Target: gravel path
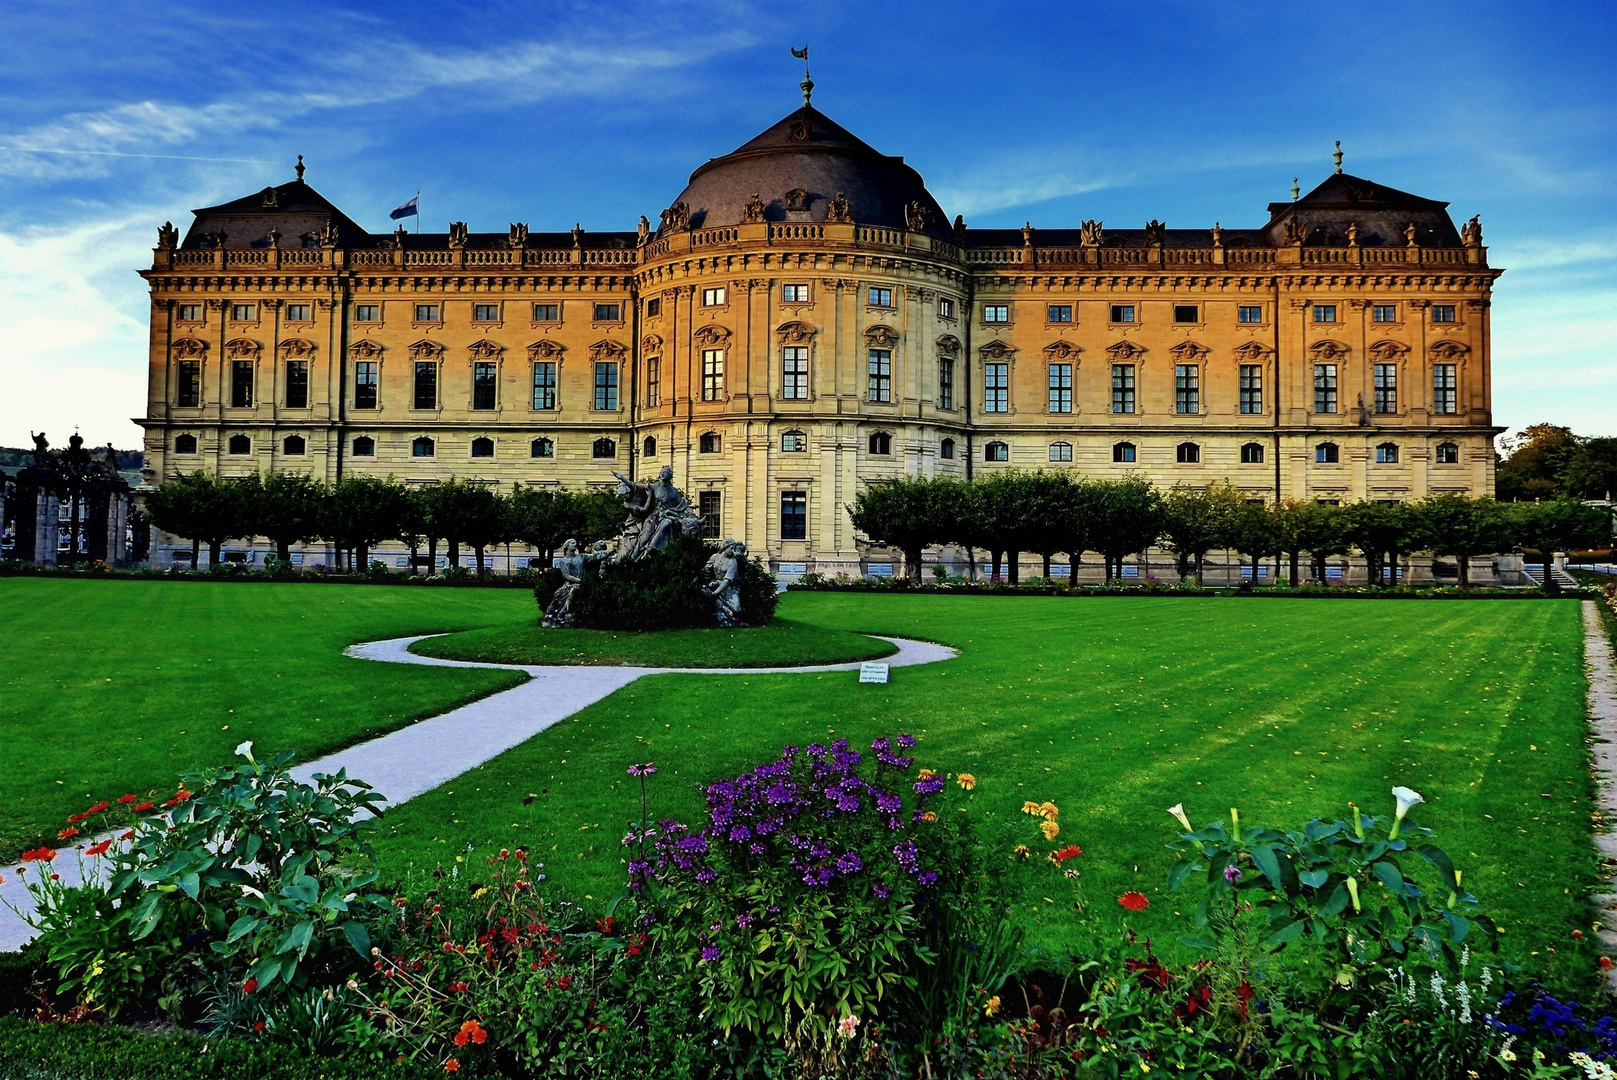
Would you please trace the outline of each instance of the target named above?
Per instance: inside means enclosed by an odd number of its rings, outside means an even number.
[[[1590,720],[1590,742],[1597,788],[1594,800],[1601,827],[1594,837],[1595,846],[1603,858],[1608,891],[1594,897],[1601,926],[1598,936],[1608,954],[1617,955],[1617,877],[1612,876],[1617,867],[1617,665],[1614,661],[1611,643],[1602,624],[1597,601],[1586,601],[1582,604],[1585,635],[1585,660],[1588,679],[1588,708]],[[1607,973],[1607,989],[1617,993],[1617,967]]]

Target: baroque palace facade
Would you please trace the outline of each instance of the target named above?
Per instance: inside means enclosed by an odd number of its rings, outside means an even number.
[[[202,468],[225,477],[292,468],[331,481],[360,472],[426,485],[454,475],[502,485],[612,485],[614,471],[645,477],[667,464],[717,534],[736,536],[783,573],[881,571],[894,561],[856,538],[846,509],[864,480],[905,474],[971,476],[1000,468],[1074,469],[1090,476],[1142,475],[1161,487],[1228,482],[1255,499],[1410,500],[1445,491],[1491,494],[1493,483],[1489,303],[1494,278],[1475,218],[1457,230],[1444,204],[1341,173],[1340,166],[1311,192],[1271,206],[1259,228],[1144,229],[973,229],[947,216],[910,165],[879,153],[806,104],[732,153],[701,165],[655,226],[642,216],[637,232],[475,233],[455,222],[446,234],[368,234],[299,178],[196,214],[185,236],[165,224],[147,277],[152,299],[146,449],[150,484]]]

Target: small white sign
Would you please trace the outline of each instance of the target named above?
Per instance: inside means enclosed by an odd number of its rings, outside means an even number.
[[[888,684],[890,680],[890,664],[878,662],[866,662],[861,665],[859,682],[863,684],[867,683],[876,684]]]

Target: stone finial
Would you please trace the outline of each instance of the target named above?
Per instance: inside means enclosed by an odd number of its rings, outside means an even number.
[[[1335,150],[1333,154],[1334,170],[1334,174],[1341,174],[1343,155],[1341,148],[1341,140],[1335,140]]]
[[[1300,194],[1299,179],[1294,176],[1291,191],[1291,197],[1293,202],[1298,201]]]
[[[299,154],[297,157],[297,163],[295,167],[296,180],[300,182],[303,181],[305,170],[303,155]]]

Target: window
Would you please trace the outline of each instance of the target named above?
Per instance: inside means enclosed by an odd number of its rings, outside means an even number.
[[[200,406],[200,362],[193,360],[182,360],[177,363],[177,385],[176,406],[184,408],[194,408]]]
[[[475,304],[473,310],[473,319],[477,322],[497,322],[500,318],[500,308],[498,304]]]
[[[1398,412],[1397,365],[1389,363],[1383,364],[1378,363],[1374,367],[1374,411],[1378,414],[1392,414]]]
[[[1457,406],[1457,385],[1456,364],[1438,364],[1433,367],[1434,384],[1433,411],[1440,414],[1455,414]]]
[[[352,457],[375,457],[375,440],[368,436],[359,436],[352,441]]]
[[[782,350],[782,398],[790,400],[805,400],[809,398],[808,365],[809,349],[805,346],[788,346]]]
[[[1321,443],[1316,446],[1315,462],[1319,464],[1334,464],[1339,463],[1339,447],[1333,443]]]
[[[534,303],[533,308],[533,322],[560,322],[560,305],[556,303]]]
[[[536,410],[549,410],[557,408],[557,366],[555,362],[543,361],[533,363],[533,375],[532,408]]]
[[[1128,442],[1114,443],[1112,459],[1116,463],[1135,463],[1137,454],[1136,446]]]
[[[309,362],[305,360],[289,360],[286,367],[286,383],[285,406],[290,409],[304,409],[308,407],[309,399]]]
[[[1253,305],[1240,305],[1238,309],[1238,322],[1248,324],[1262,323],[1262,307]]]
[[[1265,459],[1265,447],[1259,443],[1246,443],[1241,448],[1241,464],[1256,464],[1263,463]]]
[[[1195,365],[1175,365],[1175,412],[1181,414],[1195,414],[1199,412],[1199,367]]]
[[[726,290],[722,287],[709,287],[702,290],[702,306],[721,306],[725,304],[726,296]]]
[[[306,440],[301,436],[295,434],[286,436],[283,442],[283,454],[289,456],[304,456],[306,452]]]
[[[889,308],[893,307],[893,289],[886,287],[873,287],[868,288],[868,302],[870,306]]]
[[[1112,413],[1117,414],[1133,414],[1135,410],[1135,365],[1112,365]]]
[[[357,304],[354,309],[354,318],[356,322],[379,322],[381,318],[381,309],[379,305],[373,304]]]
[[[1194,324],[1200,322],[1199,311],[1199,305],[1174,305],[1173,313],[1175,324]]]
[[[1185,464],[1200,463],[1200,449],[1198,444],[1191,442],[1179,443],[1176,449],[1176,459],[1178,463]]]
[[[188,455],[197,454],[197,438],[191,434],[182,434],[176,437],[174,447],[175,453]]]
[[[530,458],[554,458],[555,454],[554,441],[549,438],[541,437],[533,440],[530,445]]]
[[[1394,443],[1383,443],[1376,446],[1376,462],[1382,464],[1399,463],[1399,446]]]
[[[660,297],[647,299],[645,307],[645,313],[648,318],[655,318],[660,317],[661,305]]]
[[[883,349],[870,349],[868,360],[868,373],[867,388],[869,401],[883,403],[891,401],[891,350]]]
[[[954,319],[956,310],[955,305],[955,299],[945,297],[939,299],[938,313],[939,317],[946,319]]]
[[[1333,304],[1315,304],[1313,308],[1313,322],[1318,323],[1336,323],[1337,306]]]
[[[1049,445],[1048,457],[1051,462],[1071,462],[1073,458],[1073,448],[1071,443],[1065,442],[1056,442]]]
[[[1047,323],[1071,323],[1073,319],[1073,309],[1071,305],[1047,305]]]
[[[953,460],[955,456],[955,440],[946,438],[940,442],[940,457],[945,460]]]
[[[202,318],[202,305],[195,303],[182,303],[177,306],[177,320],[184,322],[199,322]]]
[[[497,364],[493,362],[476,362],[473,366],[473,408],[480,410],[493,410],[496,406],[497,384]]]
[[[660,405],[660,357],[650,357],[647,361],[646,389],[645,406],[654,407]]]
[[[303,323],[312,321],[311,305],[304,303],[289,303],[286,307],[286,318],[288,322]]]
[[[435,409],[437,405],[437,363],[432,361],[419,361],[415,363],[414,380],[413,409]]]
[[[699,452],[706,454],[718,453],[721,449],[721,437],[716,433],[708,432],[699,435]]]
[[[1372,305],[1372,322],[1377,323],[1397,323],[1397,305]]]
[[[653,437],[647,436],[643,441],[642,453],[645,458],[654,458],[657,454],[657,440]]]
[[[954,409],[953,396],[953,359],[945,357],[939,359],[938,408],[949,410]]]
[[[429,437],[422,436],[415,438],[412,442],[412,456],[418,458],[429,458],[435,456],[435,441]]]
[[[256,321],[257,311],[256,303],[233,303],[231,307],[231,319],[235,321],[246,322]]]
[[[1004,324],[1010,321],[1008,305],[999,304],[995,305],[984,305],[983,310],[983,323],[988,324]]]
[[[717,401],[722,400],[724,389],[724,350],[709,349],[702,352],[702,368],[701,399],[705,401]]]
[[[1132,323],[1136,322],[1134,305],[1121,305],[1115,304],[1110,306],[1110,323]]]
[[[807,452],[807,439],[805,433],[798,431],[789,431],[782,434],[781,442],[781,451],[788,453]]]
[[[1261,414],[1263,410],[1262,379],[1262,367],[1258,365],[1240,365],[1238,378],[1239,410],[1242,414]]]
[[[485,437],[479,437],[472,440],[470,448],[472,458],[494,458],[494,443],[492,439]]]
[[[436,304],[416,304],[414,308],[415,312],[414,322],[436,323],[440,321],[440,307]]]
[[[698,493],[698,513],[702,520],[701,536],[705,538],[717,538],[721,535],[722,525],[722,492],[715,490],[705,490]]]
[[[1459,449],[1457,444],[1450,442],[1445,442],[1438,445],[1435,452],[1435,463],[1440,464],[1459,464]]]
[[[1434,304],[1431,308],[1431,322],[1436,323],[1452,323],[1456,322],[1455,311],[1455,306],[1450,304]]]
[[[782,286],[782,303],[807,303],[809,299],[809,288],[807,284],[787,284]]]
[[[254,361],[249,360],[234,360],[231,365],[231,407],[243,408],[253,406]]]
[[[355,395],[354,404],[356,409],[376,409],[378,401],[378,363],[374,361],[363,361],[355,363]]]
[[[1049,364],[1048,371],[1048,412],[1053,413],[1070,413],[1072,409],[1072,364]]]
[[[245,455],[251,453],[251,439],[245,435],[234,435],[229,438],[227,446],[228,453],[232,455]]]
[[[614,410],[618,408],[619,392],[619,365],[613,361],[599,361],[594,364],[594,408],[598,410]]]
[[[618,303],[596,303],[594,307],[594,322],[615,322],[620,321],[621,317],[620,313],[621,309]]]
[[[996,441],[985,444],[984,451],[984,460],[990,462],[1008,462],[1008,444]]]
[[[1332,414],[1337,412],[1338,397],[1337,368],[1336,364],[1316,364],[1314,367],[1315,413]]]
[[[868,441],[868,452],[873,455],[891,455],[891,435],[882,431],[870,434]]]
[[[1009,411],[1008,396],[1009,363],[987,363],[985,367],[985,378],[984,413],[1005,413]]]
[[[807,527],[807,499],[805,492],[781,492],[781,540],[806,540]]]
[[[592,457],[596,459],[613,459],[618,455],[615,441],[610,438],[602,437],[592,441]]]

